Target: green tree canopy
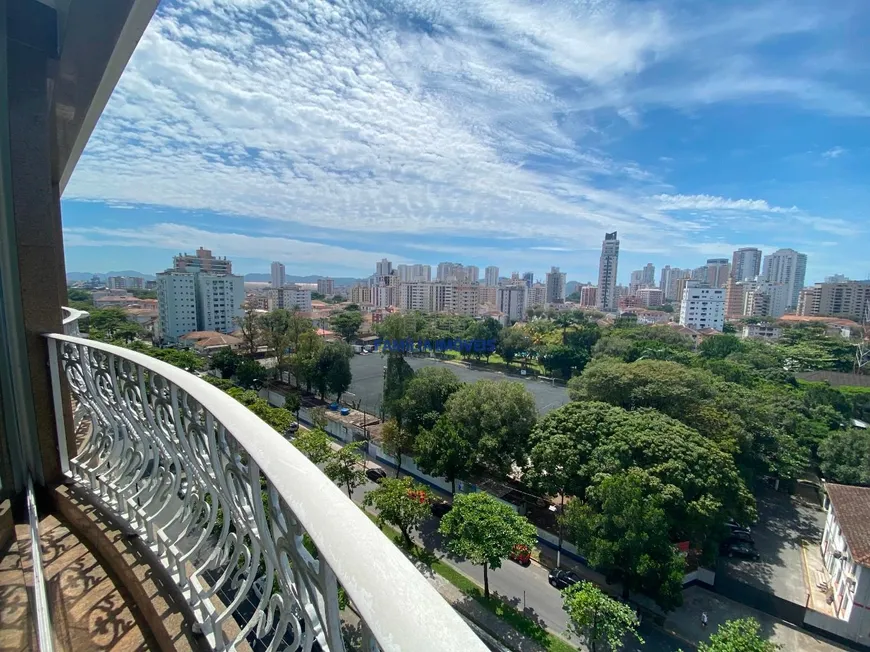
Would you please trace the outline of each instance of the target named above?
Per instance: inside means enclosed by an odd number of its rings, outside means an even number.
[[[223,378],[230,378],[234,376],[238,365],[241,361],[240,356],[234,352],[230,347],[224,347],[212,354],[210,361],[210,368],[219,370]]]
[[[400,427],[404,427],[405,409],[404,397],[407,387],[414,376],[414,372],[401,353],[391,351],[387,356],[384,377],[384,387],[382,403],[385,415],[396,420]]]
[[[569,631],[576,636],[593,652],[606,652],[620,650],[627,635],[633,635],[643,644],[643,640],[637,633],[638,619],[631,607],[608,596],[591,582],[583,581],[562,590],[563,608],[569,616]]]
[[[539,360],[549,374],[558,374],[565,379],[569,379],[575,371],[581,372],[589,360],[589,355],[585,350],[562,344],[542,347],[538,352]]]
[[[461,387],[462,383],[453,371],[444,367],[432,366],[419,369],[407,384],[402,399],[403,427],[413,435],[417,435],[421,429],[431,429],[445,410],[447,401],[451,395]]]
[[[414,435],[406,429],[400,427],[393,418],[384,423],[381,433],[383,449],[389,455],[397,459],[396,478],[400,474],[403,457],[412,454],[414,450]]]
[[[844,484],[870,484],[870,431],[862,429],[853,428],[848,430],[831,432],[829,436],[819,445],[818,453],[821,461],[820,467],[823,474],[827,480]]]
[[[478,466],[499,474],[506,474],[514,463],[521,465],[525,463],[525,456],[529,434],[536,421],[537,413],[534,399],[523,384],[517,382],[481,380],[471,384],[465,384],[448,399],[445,414],[471,446],[474,452],[474,462]]]
[[[356,338],[363,321],[361,312],[358,310],[346,310],[333,315],[330,320],[331,327],[347,342],[350,342]]]
[[[385,522],[396,526],[400,531],[407,545],[412,546],[411,532],[430,516],[430,507],[433,497],[430,491],[424,486],[406,478],[386,478],[382,480],[377,488],[367,494],[364,498],[364,505],[373,506],[378,510],[377,517],[379,526],[383,526]]]
[[[681,604],[685,562],[670,540],[669,526],[664,507],[667,498],[650,486],[658,484],[638,468],[605,477],[600,484],[590,489],[588,502],[572,501],[566,508],[563,520],[567,528],[568,536],[585,554],[594,567],[605,573],[609,580],[619,580],[623,586],[623,596],[627,599],[631,591],[642,591],[654,599],[661,608],[667,611]]]
[[[242,387],[250,389],[257,389],[263,386],[266,376],[266,371],[262,365],[255,360],[249,359],[241,359],[236,366],[234,375],[237,381]]]
[[[292,441],[293,445],[304,454],[315,464],[320,465],[330,461],[335,454],[331,446],[331,439],[325,431],[319,428],[312,429],[300,429],[297,435]]]
[[[705,338],[699,346],[699,350],[702,357],[713,358],[724,358],[731,354],[742,350],[742,344],[740,339],[732,334],[724,334]]]
[[[531,338],[519,327],[512,327],[501,330],[497,347],[497,352],[509,365],[518,356],[533,349],[533,344]]]
[[[455,425],[446,418],[442,416],[431,429],[421,430],[417,436],[415,444],[416,455],[415,460],[419,468],[425,473],[446,478],[451,483],[452,493],[456,493],[456,480],[467,476],[473,465],[473,445],[460,434]]]
[[[352,375],[350,363],[353,353],[349,345],[341,342],[330,342],[323,346],[319,353],[315,367],[314,383],[323,398],[328,391],[336,395],[336,400],[340,400],[342,394],[349,388],[352,381]]]
[[[352,490],[365,483],[366,479],[365,473],[361,465],[363,458],[360,452],[361,442],[353,442],[346,445],[332,455],[326,462],[324,473],[334,482],[345,487],[349,498],[352,498]]]
[[[777,644],[763,639],[760,634],[760,625],[753,617],[727,621],[719,627],[716,633],[711,636],[709,642],[701,642],[698,648],[698,652],[775,652],[782,648]]]
[[[508,505],[483,492],[470,494],[462,494],[455,496],[452,509],[441,520],[439,531],[446,539],[446,546],[452,553],[464,557],[474,564],[482,565],[484,570],[484,589],[485,597],[489,598],[488,570],[500,568],[502,561],[506,559],[515,546],[524,545],[530,548],[536,543],[536,528],[524,518],[520,516]]]

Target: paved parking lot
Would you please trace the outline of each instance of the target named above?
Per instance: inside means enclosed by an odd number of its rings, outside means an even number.
[[[565,387],[535,380],[501,373],[470,369],[462,365],[421,357],[407,357],[407,361],[414,370],[427,366],[441,365],[450,369],[464,382],[473,382],[485,378],[495,380],[510,380],[523,383],[534,396],[539,413],[544,414],[568,402],[569,398]],[[354,395],[346,398],[361,402],[361,407],[370,413],[379,413],[382,400],[383,386],[383,373],[386,360],[380,353],[366,355],[354,355],[351,364],[353,379],[349,392]]]
[[[801,540],[819,543],[824,529],[825,515],[821,509],[812,507],[797,501],[787,494],[764,487],[757,495],[759,520],[752,528],[755,546],[761,557],[760,561],[720,558],[718,572],[725,572],[730,577],[800,605],[806,604],[809,588],[805,583],[801,549]]]

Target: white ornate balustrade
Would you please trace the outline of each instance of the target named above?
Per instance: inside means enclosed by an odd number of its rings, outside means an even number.
[[[79,322],[80,319],[88,317],[89,313],[88,312],[66,307],[62,307],[63,315],[63,330],[65,335],[78,336],[80,335]]]
[[[298,650],[349,650],[339,607],[339,583],[344,589],[361,621],[356,633],[359,647],[368,650],[427,650],[471,652],[485,649],[482,643],[417,570],[347,497],[290,443],[241,404],[198,377],[143,354],[95,341],[51,333],[47,337],[52,367],[56,413],[60,415],[62,373],[68,381],[74,398],[91,423],[91,433],[75,456],[67,459],[63,419],[57,419],[62,464],[70,480],[145,541],[182,592],[213,649]],[[313,557],[302,543],[306,532],[318,553]]]

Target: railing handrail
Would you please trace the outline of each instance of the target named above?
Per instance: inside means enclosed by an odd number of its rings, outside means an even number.
[[[236,438],[292,511],[313,541],[319,553],[333,571],[365,623],[383,650],[423,650],[466,651],[485,650],[484,645],[453,609],[413,565],[343,492],[285,438],[244,406],[213,385],[184,370],[144,354],[99,341],[51,333],[46,338],[96,349],[125,359],[163,377],[189,394]]]
[[[63,325],[65,326],[78,320],[84,317],[90,316],[88,312],[64,306],[62,306],[62,310],[65,314],[63,318]]]
[[[39,520],[31,475],[28,472],[26,498],[28,511],[32,569],[34,577],[34,600],[38,643],[40,652],[54,652],[53,629],[51,623],[40,538]]]

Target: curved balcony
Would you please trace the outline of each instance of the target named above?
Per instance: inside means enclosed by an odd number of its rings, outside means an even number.
[[[80,335],[79,325],[78,323],[80,319],[88,317],[89,313],[85,311],[81,311],[76,309],[65,306],[61,308],[63,312],[63,330],[65,335],[78,336]]]
[[[213,649],[298,650],[339,650],[358,646],[367,650],[431,650],[472,652],[486,647],[410,562],[322,472],[272,428],[220,390],[193,375],[145,355],[100,342],[50,333],[48,339],[56,402],[61,401],[61,373],[68,379],[71,392],[90,424],[90,432],[73,458],[67,459],[63,420],[58,420],[59,446],[64,470],[71,482],[147,543],[186,600],[203,635]],[[339,585],[346,591],[351,607],[342,612],[339,605]],[[346,635],[349,622],[357,633],[352,647]]]

